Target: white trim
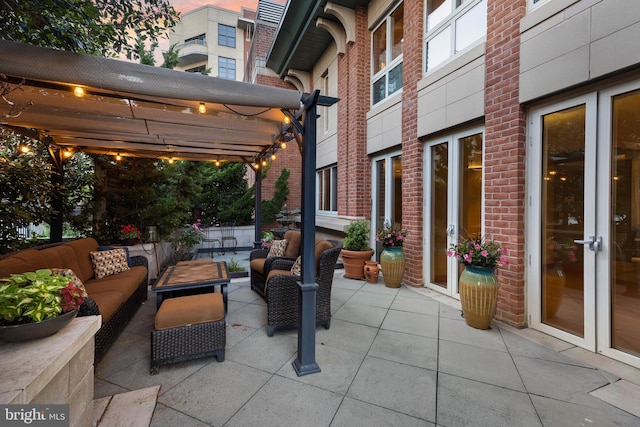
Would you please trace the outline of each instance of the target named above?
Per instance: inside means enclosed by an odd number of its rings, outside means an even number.
[[[423,273],[425,287],[450,296],[459,299],[458,282],[458,262],[453,258],[449,258],[447,265],[447,287],[444,288],[430,282],[431,274],[431,236],[435,233],[445,232],[446,230],[431,231],[431,215],[430,202],[432,198],[430,177],[431,155],[431,147],[444,143],[448,143],[448,186],[447,207],[447,226],[454,226],[453,234],[447,237],[447,248],[458,241],[460,230],[460,220],[458,216],[459,208],[459,180],[461,168],[461,147],[460,140],[473,135],[481,134],[483,142],[483,165],[485,153],[485,126],[473,126],[438,138],[434,138],[425,142],[423,162],[424,166],[423,175],[423,187],[424,191],[423,204],[423,248],[424,252]],[[481,200],[481,229],[484,234],[485,228],[485,216],[484,172],[483,168],[483,182]]]

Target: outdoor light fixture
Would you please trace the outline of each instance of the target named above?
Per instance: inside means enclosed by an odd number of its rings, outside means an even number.
[[[280,148],[284,150],[285,148],[286,150],[287,145],[285,141],[282,141],[280,144]]]
[[[285,116],[284,118],[284,122],[285,124],[289,124],[290,123],[290,119],[289,116]]]
[[[20,148],[20,152],[24,153],[25,154],[31,151],[30,147],[27,145],[21,145]]]
[[[71,157],[73,153],[72,152],[70,149],[65,147],[63,152],[63,156],[66,158],[67,158]]]
[[[202,114],[206,113],[207,110],[206,109],[205,103],[202,102],[199,104],[198,111]]]
[[[174,160],[172,156],[170,156],[168,160],[169,164],[173,164],[174,162]]]
[[[114,158],[118,161],[120,161],[122,158],[119,152],[115,155],[117,156]]]
[[[220,161],[218,160],[215,161],[215,166],[218,167],[220,166]]]
[[[267,162],[266,160],[262,160],[262,166],[265,167],[267,166]]]
[[[77,97],[83,97],[85,94],[85,89],[79,86],[76,86],[73,91],[74,95]]]
[[[276,154],[274,153],[272,153],[270,158],[271,158],[272,161],[275,161],[276,159]]]

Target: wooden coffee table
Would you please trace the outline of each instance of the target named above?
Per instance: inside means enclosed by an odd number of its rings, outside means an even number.
[[[151,291],[156,293],[157,305],[158,310],[163,300],[167,298],[210,292],[215,292],[216,286],[220,286],[223,297],[225,315],[225,319],[228,324],[227,313],[227,286],[230,282],[230,278],[226,262],[217,262],[210,259],[201,259],[203,260],[184,261],[178,262],[175,266],[168,266],[152,287]]]

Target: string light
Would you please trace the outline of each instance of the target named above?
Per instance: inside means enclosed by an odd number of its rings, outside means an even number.
[[[83,97],[85,94],[85,89],[79,86],[75,86],[73,92],[76,97]]]
[[[170,156],[168,160],[169,164],[173,164],[174,162],[174,160],[172,156]]]
[[[280,144],[280,148],[284,150],[285,149],[287,148],[287,145],[285,141],[282,141]]]
[[[215,166],[218,167],[220,166],[220,161],[218,160],[215,161]]]
[[[285,116],[284,118],[284,122],[285,124],[289,124],[290,123],[290,119],[289,116]]]
[[[270,155],[272,156],[270,157],[272,161],[275,161],[276,159],[276,154],[274,153]]]
[[[63,156],[66,158],[67,158],[71,157],[73,153],[72,152],[69,148],[65,148],[63,152]]]
[[[31,151],[30,147],[27,145],[21,145],[20,147],[20,151],[25,154]]]
[[[206,113],[207,110],[206,109],[205,103],[202,102],[199,104],[198,111],[202,114]]]
[[[118,152],[115,158],[117,161],[120,161],[122,158],[119,152]]]
[[[267,161],[265,160],[262,161],[262,166],[265,167],[267,166]]]

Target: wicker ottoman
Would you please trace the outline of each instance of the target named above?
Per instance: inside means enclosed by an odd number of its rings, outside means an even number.
[[[160,366],[200,358],[215,356],[218,362],[224,361],[226,340],[225,317],[222,293],[208,293],[197,295],[170,298],[163,301],[155,317],[155,330],[151,332],[151,375],[158,374]]]

